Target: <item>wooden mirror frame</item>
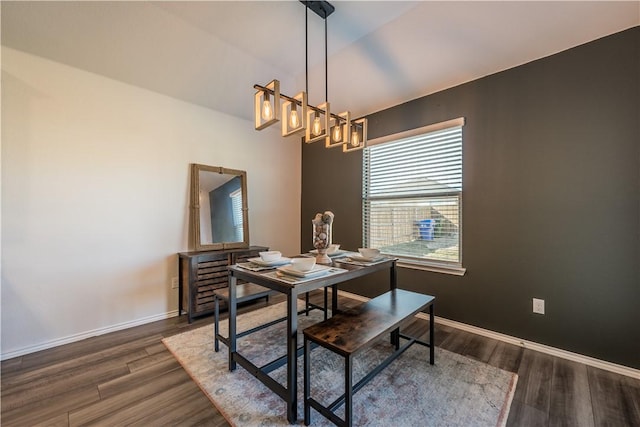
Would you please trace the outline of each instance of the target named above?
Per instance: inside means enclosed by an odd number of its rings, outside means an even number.
[[[249,234],[247,184],[247,175],[245,171],[232,169],[216,166],[210,166],[198,164],[191,164],[191,235],[196,251],[244,248],[249,247]],[[241,181],[242,201],[243,229],[243,241],[204,243],[201,240],[200,199],[199,195],[201,190],[200,173],[202,171],[228,175],[239,176]]]

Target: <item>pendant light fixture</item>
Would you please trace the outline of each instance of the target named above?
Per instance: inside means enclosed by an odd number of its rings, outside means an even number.
[[[326,1],[299,1],[305,5],[305,24],[306,90],[292,97],[280,93],[279,80],[273,80],[265,86],[253,85],[256,90],[254,107],[255,125],[255,130],[261,130],[281,120],[281,128],[282,136],[289,136],[304,133],[304,142],[309,143],[325,140],[325,147],[330,148],[342,146],[344,152],[363,149],[366,145],[367,139],[367,118],[352,119],[349,111],[338,114],[331,113],[328,98],[328,82],[327,17],[335,11],[335,7]],[[324,20],[325,34],[325,102],[317,106],[308,105],[308,12],[309,8]]]

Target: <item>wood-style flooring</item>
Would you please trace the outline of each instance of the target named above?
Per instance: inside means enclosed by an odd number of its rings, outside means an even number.
[[[90,425],[115,426],[131,425],[150,426],[224,426],[228,424],[161,342],[162,338],[211,323],[211,316],[188,325],[186,315],[91,338],[78,342],[4,361],[1,365],[1,411],[0,422],[2,426],[67,426]],[[512,426],[640,426],[640,380],[630,378],[476,335],[442,325],[436,325],[436,345],[443,348],[518,374],[519,378],[507,425]],[[357,301],[340,296],[340,307],[358,305]],[[267,303],[262,300],[239,309],[245,311],[262,307]],[[283,297],[275,296],[270,299],[270,305],[282,301]],[[425,320],[417,319],[412,327]]]

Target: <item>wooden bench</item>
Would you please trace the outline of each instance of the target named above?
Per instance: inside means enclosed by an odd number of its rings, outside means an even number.
[[[328,319],[304,329],[304,423],[309,426],[311,406],[337,426],[352,426],[352,409],[353,395],[414,343],[430,347],[429,364],[434,365],[434,303],[435,297],[395,288],[353,309],[339,313]],[[326,407],[311,397],[310,386],[310,366],[311,342],[345,357],[345,393]],[[391,342],[396,350],[356,384],[352,384],[352,362],[355,355],[376,343],[385,333],[391,333]],[[429,342],[424,342],[400,333],[400,326],[425,308],[429,308],[430,321],[429,330]],[[341,419],[335,414],[335,410],[344,403],[345,407],[345,419]],[[400,337],[409,341],[400,348]]]

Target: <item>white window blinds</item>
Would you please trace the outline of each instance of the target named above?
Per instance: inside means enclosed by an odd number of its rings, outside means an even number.
[[[389,197],[412,197],[425,195],[446,194],[453,194],[462,191],[462,127],[456,127],[370,147],[365,152],[364,173],[366,198]]]
[[[461,264],[460,246],[461,236],[462,156],[462,125],[455,126],[393,140],[366,148],[363,154],[363,209],[364,245],[380,249],[384,253],[400,257],[403,261],[423,264],[431,262]]]

